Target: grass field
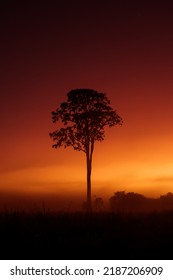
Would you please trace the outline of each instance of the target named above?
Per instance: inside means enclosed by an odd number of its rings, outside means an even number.
[[[106,213],[94,213],[89,215],[81,212],[71,213],[37,213],[31,214],[12,212],[14,213],[0,213],[0,237],[1,241],[0,258],[3,259],[58,259],[146,259],[169,259],[173,250],[173,244],[172,240],[173,234],[173,212],[154,213],[144,214],[117,214],[108,212]]]

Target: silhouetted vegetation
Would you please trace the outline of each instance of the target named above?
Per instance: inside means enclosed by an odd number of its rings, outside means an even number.
[[[157,198],[148,198],[141,194],[136,193],[132,192],[125,193],[124,191],[117,191],[119,192],[115,192],[114,196],[113,196],[109,199],[111,211],[116,212],[144,212],[159,211],[157,212],[164,211],[173,210],[173,193],[170,192]]]
[[[105,93],[101,93],[96,91],[92,89],[76,89],[70,91],[67,95],[67,101],[60,104],[60,108],[53,112],[52,113],[52,119],[54,123],[60,121],[63,127],[49,134],[55,143],[52,147],[55,148],[63,146],[65,147],[72,146],[75,150],[82,151],[86,154],[87,172],[87,210],[90,212],[92,208],[91,195],[91,182],[92,160],[95,142],[96,141],[103,141],[105,136],[105,126],[111,127],[118,124],[122,124],[122,120],[120,116],[110,106],[110,102]]]
[[[173,211],[159,213],[155,212],[145,213],[128,213],[98,212],[87,214],[86,212],[66,213],[38,213],[31,214],[12,212],[14,213],[0,213],[0,234],[1,244],[0,255],[1,259],[170,259],[170,253],[173,249],[172,237],[173,235]]]

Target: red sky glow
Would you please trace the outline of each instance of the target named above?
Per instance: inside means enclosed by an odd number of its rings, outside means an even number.
[[[76,88],[92,88],[98,91],[105,92],[111,101],[111,105],[123,119],[124,124],[106,130],[106,137],[104,141],[96,144],[93,161],[93,195],[109,198],[116,191],[121,190],[138,192],[148,196],[157,197],[168,192],[173,192],[173,50],[173,4],[169,1],[80,1],[67,1],[25,1],[21,4],[15,4],[6,3],[2,4],[0,19],[1,25],[1,53],[0,98],[1,106],[0,119],[1,131],[0,144],[1,150],[0,179],[0,192],[16,197],[23,194],[41,196],[61,195],[70,197],[69,202],[73,197],[81,197],[84,202],[86,189],[85,184],[86,170],[84,153],[75,151],[71,148],[51,149],[52,141],[49,137],[49,133],[57,127],[51,122],[51,112],[57,108],[60,102],[65,101],[67,92]],[[11,202],[10,197],[4,205],[9,206]]]

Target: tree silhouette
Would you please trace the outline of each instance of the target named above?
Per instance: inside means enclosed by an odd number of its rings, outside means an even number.
[[[105,136],[105,126],[111,127],[118,124],[121,125],[122,123],[122,119],[110,106],[110,102],[105,93],[101,93],[96,91],[92,89],[72,89],[67,95],[67,101],[60,104],[60,106],[57,110],[52,112],[52,119],[54,123],[60,121],[63,127],[49,134],[52,139],[56,143],[51,146],[55,148],[63,146],[65,147],[72,146],[75,150],[82,151],[86,154],[87,178],[87,210],[90,212],[92,208],[91,197],[91,179],[92,163],[92,159],[94,148],[95,141],[100,141],[104,140]]]

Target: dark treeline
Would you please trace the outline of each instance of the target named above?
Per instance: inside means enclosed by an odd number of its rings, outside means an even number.
[[[114,212],[147,212],[160,211],[158,212],[173,210],[173,193],[169,192],[167,194],[163,195],[162,195],[158,198],[148,198],[141,194],[132,192],[118,191],[109,199],[110,205],[110,210]]]

